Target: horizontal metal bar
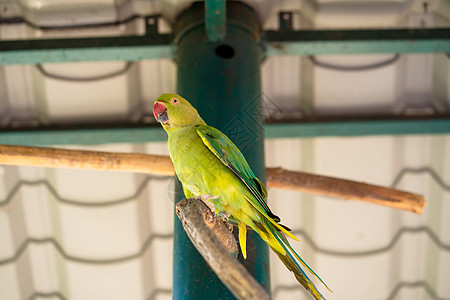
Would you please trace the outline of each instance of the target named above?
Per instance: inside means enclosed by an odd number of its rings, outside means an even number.
[[[393,119],[389,120],[381,119],[367,121],[363,120],[343,121],[311,122],[286,123],[276,124],[265,124],[265,137],[270,139],[273,138],[303,138],[326,137],[339,136],[343,137],[354,136],[381,135],[414,135],[437,134],[450,134],[450,118],[445,118],[441,119]]]
[[[450,53],[450,28],[434,28],[432,29],[394,29],[372,30],[334,30],[266,31],[264,37],[267,48],[267,55],[314,55],[337,54],[370,54],[393,53]]]
[[[34,64],[64,62],[95,61],[132,61],[148,59],[161,59],[174,57],[174,47],[171,43],[172,39],[170,35],[157,35],[159,37],[137,36],[106,38],[61,39],[39,40],[30,40],[0,41],[0,65],[15,64]]]
[[[145,34],[132,36],[97,37],[81,38],[59,39],[42,39],[20,40],[12,40],[0,41],[0,65],[13,64],[34,64],[64,62],[95,61],[133,61],[147,59],[174,58],[173,36],[170,34],[158,34],[158,23],[159,15],[153,15],[144,17],[145,25]]]
[[[0,65],[19,64],[38,64],[47,63],[70,62],[105,61],[131,61],[153,59],[159,59],[172,58],[174,50],[172,46],[154,46],[150,47],[132,47],[110,48],[104,49],[94,48],[77,50],[75,49],[63,49],[43,51],[17,51],[6,53],[0,53]]]
[[[265,138],[269,139],[282,138],[310,138],[339,136],[343,137],[354,136],[383,135],[414,135],[437,134],[450,134],[450,118],[431,119],[388,119],[366,120],[301,122],[264,124]],[[158,126],[146,126],[133,127],[125,126],[114,128],[89,128],[67,129],[37,129],[4,131],[0,132],[0,144],[19,145],[39,145],[43,146],[54,145],[66,145],[71,144],[90,145],[114,143],[136,143],[163,142],[167,140],[167,134]]]
[[[431,29],[343,30],[325,30],[293,31],[289,30],[275,31],[265,31],[263,41],[267,51],[267,55],[302,55],[347,54],[394,53],[450,53],[450,28],[437,28]],[[123,36],[102,38],[44,39],[0,41],[0,65],[17,64],[31,64],[88,61],[133,61],[147,59],[175,58],[175,47],[172,34],[158,34],[154,27],[149,27],[145,36]]]
[[[167,141],[167,134],[159,127],[137,127],[135,128],[125,127],[119,128],[84,128],[74,129],[38,130],[40,129],[6,131],[0,132],[0,144],[31,146],[68,145],[95,145],[113,143],[132,143],[134,144],[152,142],[160,142]]]

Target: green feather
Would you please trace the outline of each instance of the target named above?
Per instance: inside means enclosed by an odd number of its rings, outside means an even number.
[[[263,209],[267,215],[277,222],[281,221],[279,217],[272,213],[265,200],[267,197],[267,190],[257,177],[254,174],[241,152],[227,136],[218,130],[205,124],[204,126],[197,126],[196,130],[206,146],[210,149],[213,154],[222,161],[222,163],[230,169],[247,187],[252,193],[257,201],[257,203],[251,203],[255,206],[257,206]]]

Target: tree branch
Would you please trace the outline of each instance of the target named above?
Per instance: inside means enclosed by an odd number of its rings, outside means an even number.
[[[405,210],[420,214],[425,206],[424,196],[380,186],[347,180],[310,174],[301,172],[295,172],[279,168],[266,168],[266,177],[269,187],[293,190],[326,196],[342,198],[346,200],[354,200],[368,202],[393,208]]]
[[[199,199],[194,197],[180,201],[176,206],[176,213],[192,243],[219,278],[238,299],[243,299],[247,300],[251,299],[260,300],[271,299],[268,294],[256,281],[249,273],[242,264],[229,254],[229,252],[237,252],[237,247],[236,242],[232,234],[224,223],[218,219],[216,215]],[[228,250],[224,248],[223,243],[226,245],[231,245]],[[215,235],[209,227],[215,228]]]
[[[0,164],[7,165],[21,165],[60,168],[70,168],[104,170],[122,171],[148,174],[174,176],[174,169],[170,158],[166,156],[142,154],[87,151],[71,150],[48,148],[31,147],[0,145]],[[423,196],[384,187],[341,179],[285,170],[281,168],[266,168],[267,187],[287,189],[320,195],[342,198],[348,200],[354,200],[368,202],[389,207],[410,211],[417,213],[421,213],[425,205],[425,201]]]
[[[174,171],[173,164],[168,156],[128,153],[101,152],[95,151],[71,150],[52,148],[0,145],[0,164],[7,165],[22,165],[43,167],[56,168],[67,168],[86,169],[101,170],[120,171],[161,175],[174,176]]]

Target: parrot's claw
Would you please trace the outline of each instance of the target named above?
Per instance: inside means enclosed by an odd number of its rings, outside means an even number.
[[[216,199],[219,197],[217,196],[211,196],[208,194],[204,194],[199,196],[198,196],[201,201],[214,213],[216,213],[216,209],[214,205],[214,204],[209,201],[211,199]]]
[[[227,226],[231,233],[232,231],[233,233],[233,226],[229,221],[230,214],[227,213],[223,211],[221,211],[217,214],[221,221]]]
[[[223,211],[218,212],[217,214],[223,223],[228,223],[228,221],[229,217],[231,216]]]

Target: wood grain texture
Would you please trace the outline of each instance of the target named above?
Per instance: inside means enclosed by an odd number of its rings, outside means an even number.
[[[234,258],[224,246],[221,241],[227,245],[230,240],[234,241],[235,252],[237,249],[236,241],[226,225],[221,221],[217,217],[199,198],[191,198],[180,201],[176,206],[176,213],[192,243],[219,278],[238,299],[247,300],[265,300],[270,299],[269,295],[256,281],[245,268],[245,267]],[[215,234],[207,223],[212,224],[215,229]]]
[[[420,214],[425,206],[425,198],[421,195],[415,194],[380,186],[336,178],[291,171],[280,168],[266,168],[266,178],[268,187],[292,190],[315,194],[352,200],[362,201],[385,206],[414,212]]]
[[[0,164],[7,165],[22,165],[55,168],[70,168],[83,169],[104,170],[121,171],[152,174],[174,176],[174,171],[173,164],[168,156],[144,154],[104,152],[77,150],[71,150],[51,148],[18,146],[0,145]]]
[[[0,145],[0,165],[21,165],[56,168],[69,168],[103,170],[120,171],[170,176],[174,175],[173,164],[168,156],[144,154],[122,153],[87,151],[34,147]],[[366,202],[421,214],[426,203],[424,197],[420,195],[370,184],[294,171],[287,170],[280,168],[266,168],[266,175],[267,187],[292,190],[319,195]]]

